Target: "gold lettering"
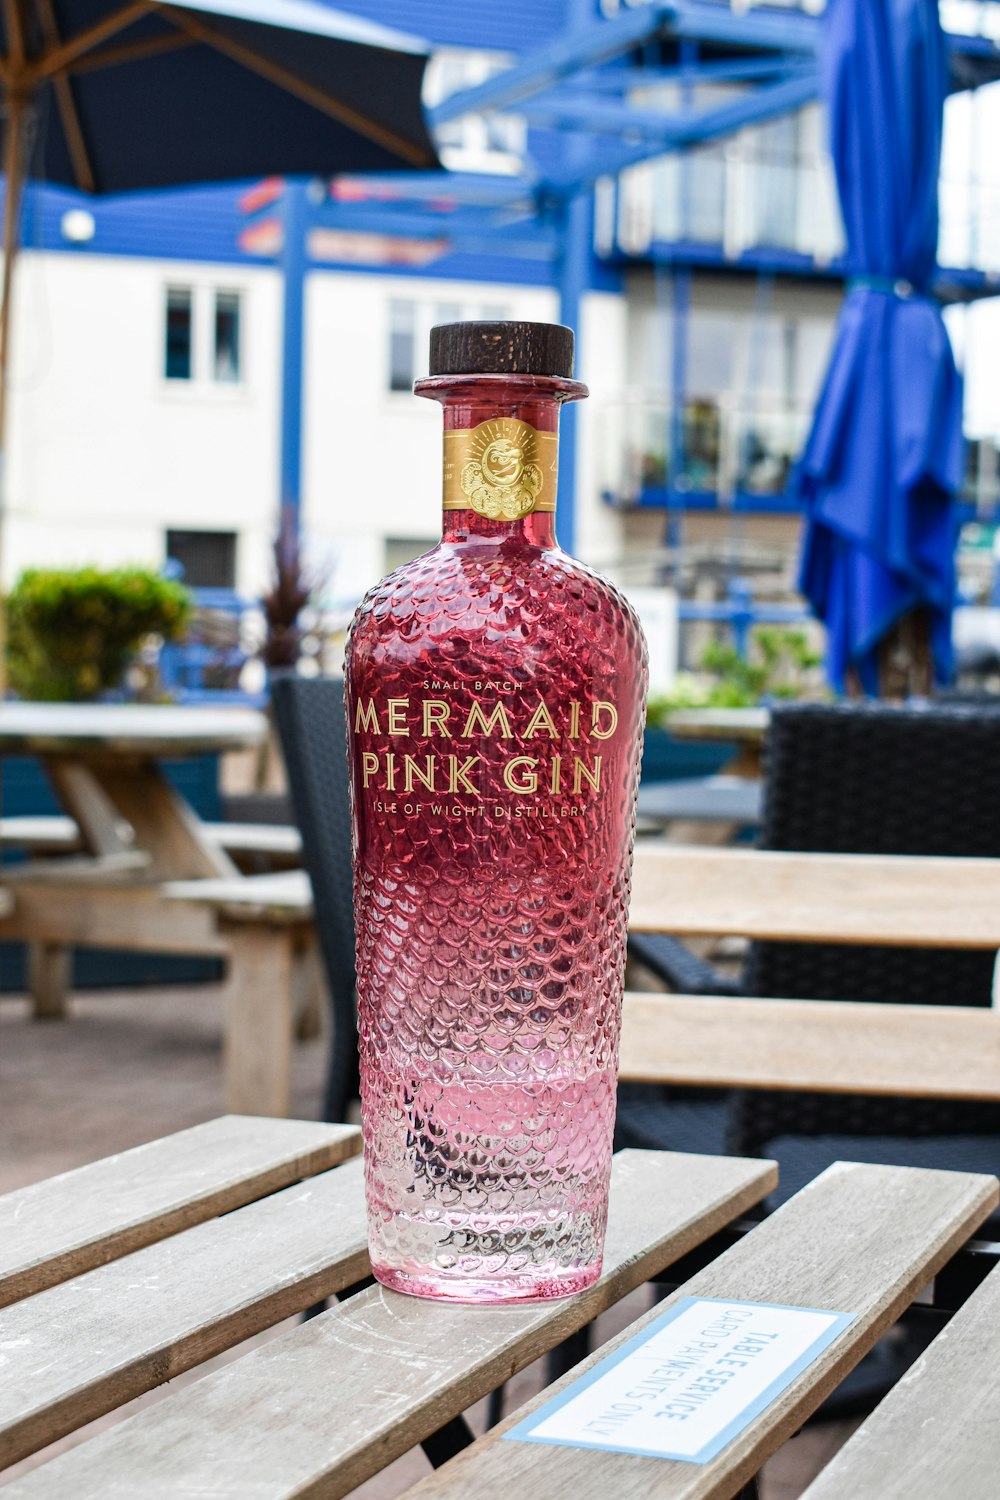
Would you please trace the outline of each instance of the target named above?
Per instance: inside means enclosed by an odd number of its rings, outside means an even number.
[[[594,737],[604,740],[611,738],[614,734],[618,725],[618,713],[616,708],[612,703],[601,701],[595,701],[591,710],[591,732]],[[598,718],[603,709],[610,717],[610,726],[602,730],[598,725]]]
[[[537,791],[538,777],[535,768],[538,761],[533,757],[519,756],[513,758],[506,763],[503,774],[504,785],[512,792],[523,795]],[[513,780],[515,768],[527,767],[523,783],[519,784]]]
[[[481,758],[477,755],[469,757],[459,766],[459,758],[454,754],[447,757],[449,772],[449,780],[448,791],[453,794],[463,789],[474,795],[478,792],[476,786],[468,780],[468,775]]]
[[[386,774],[386,789],[392,791],[396,791],[395,778],[395,762],[396,758],[395,754],[390,752],[386,754],[385,760]]]
[[[355,723],[354,727],[357,734],[364,727],[377,734],[379,731],[379,727],[377,711],[373,699],[368,699],[366,705],[364,700],[359,699],[356,706]]]
[[[451,709],[449,703],[439,700],[423,700],[423,735],[428,738],[436,731],[440,734],[446,734]]]
[[[378,772],[379,762],[379,758],[377,754],[373,752],[364,752],[362,756],[363,787],[367,789],[371,776]]]
[[[602,756],[595,756],[593,770],[589,769],[579,756],[574,757],[573,794],[580,795],[582,787],[582,780],[586,780],[594,792],[599,792],[602,760]]]
[[[414,789],[414,780],[418,781],[428,791],[435,791],[436,756],[432,755],[425,755],[425,769],[421,770],[414,755],[406,754],[404,758],[404,793],[411,793]]]
[[[388,700],[387,706],[388,710],[388,734],[392,736],[407,735],[408,729],[405,716],[409,706],[409,698],[396,698]]]
[[[551,738],[558,738],[558,733],[553,718],[543,699],[540,699],[538,706],[530,719],[525,731],[525,738],[533,738],[543,727]]]
[[[553,794],[560,792],[561,786],[561,780],[562,758],[559,754],[553,757],[551,768],[551,774],[550,789]]]
[[[571,700],[570,709],[570,721],[569,738],[575,739],[580,737],[580,712],[581,706],[579,701]]]
[[[512,738],[512,731],[503,703],[497,703],[488,720],[478,700],[473,700],[461,738],[471,738],[477,726],[482,734],[488,736],[492,733],[495,726],[499,724],[501,738]]]

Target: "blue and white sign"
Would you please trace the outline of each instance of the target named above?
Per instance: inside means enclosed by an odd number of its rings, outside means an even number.
[[[685,1297],[679,1300],[632,1339],[504,1435],[508,1439],[615,1451],[703,1464],[712,1459],[852,1322],[854,1315],[777,1305]]]

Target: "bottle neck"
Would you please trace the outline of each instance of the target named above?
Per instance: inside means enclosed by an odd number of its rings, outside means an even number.
[[[450,543],[500,544],[513,542],[539,548],[556,546],[554,521],[558,465],[558,422],[561,403],[586,395],[586,388],[578,383],[553,377],[495,376],[436,376],[416,383],[416,394],[438,400],[444,411],[443,539]]]

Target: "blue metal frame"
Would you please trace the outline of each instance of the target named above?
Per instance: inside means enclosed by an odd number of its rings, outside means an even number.
[[[307,239],[309,220],[308,185],[302,181],[290,181],[285,187],[281,200],[282,242],[280,261],[283,277],[282,388],[280,475],[281,506],[291,510],[298,526],[301,504],[302,470],[302,425],[304,370],[304,316],[305,282],[308,262]]]
[[[741,14],[710,0],[651,0],[608,19],[596,19],[594,0],[567,0],[565,32],[483,83],[450,96],[428,114],[433,128],[471,113],[517,110],[532,128],[560,132],[560,148],[536,177],[500,178],[475,174],[413,173],[354,179],[355,189],[368,190],[367,201],[310,200],[305,183],[287,183],[282,198],[284,304],[281,496],[298,513],[301,496],[301,450],[303,305],[309,230],[325,228],[440,241],[443,256],[502,256],[511,265],[550,267],[559,293],[561,319],[579,328],[581,297],[599,275],[593,249],[593,185],[652,157],[687,149],[797,109],[818,96],[817,54],[822,30],[817,16],[760,6]],[[842,265],[819,266],[806,254],[762,247],[731,260],[719,245],[653,243],[639,260],[675,267],[675,312],[673,453],[683,454],[684,353],[692,267],[701,266],[840,279]],[[987,38],[949,36],[955,87],[968,87],[1000,72],[998,51]],[[575,537],[576,415],[566,408],[561,461],[560,533],[569,549]],[[664,114],[628,103],[627,90],[651,79],[680,81],[683,109]],[[944,271],[940,287],[950,299],[997,294],[997,280],[981,271]],[[708,109],[696,109],[696,83],[722,80],[757,84],[738,98]],[[697,497],[672,490],[650,491],[642,502],[676,511],[700,506]],[[734,509],[788,509],[782,497],[736,496]],[[603,262],[613,275],[637,259],[615,251]],[[677,63],[663,58],[662,43],[676,49]],[[611,146],[600,138],[618,136],[623,143]],[[642,52],[643,68],[627,61]]]

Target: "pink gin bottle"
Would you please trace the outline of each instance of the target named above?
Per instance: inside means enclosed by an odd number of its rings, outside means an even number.
[[[371,589],[357,611],[348,646],[347,685],[355,828],[355,906],[365,1172],[372,1268],[379,1281],[402,1292],[464,1302],[527,1301],[573,1294],[597,1280],[605,1237],[635,806],[646,689],[645,643],[634,612],[610,584],[560,550],[554,532],[559,407],[588,393],[573,378],[573,334],[568,328],[531,323],[462,323],[432,330],[429,376],[415,390],[444,407],[444,512],[442,542]]]

